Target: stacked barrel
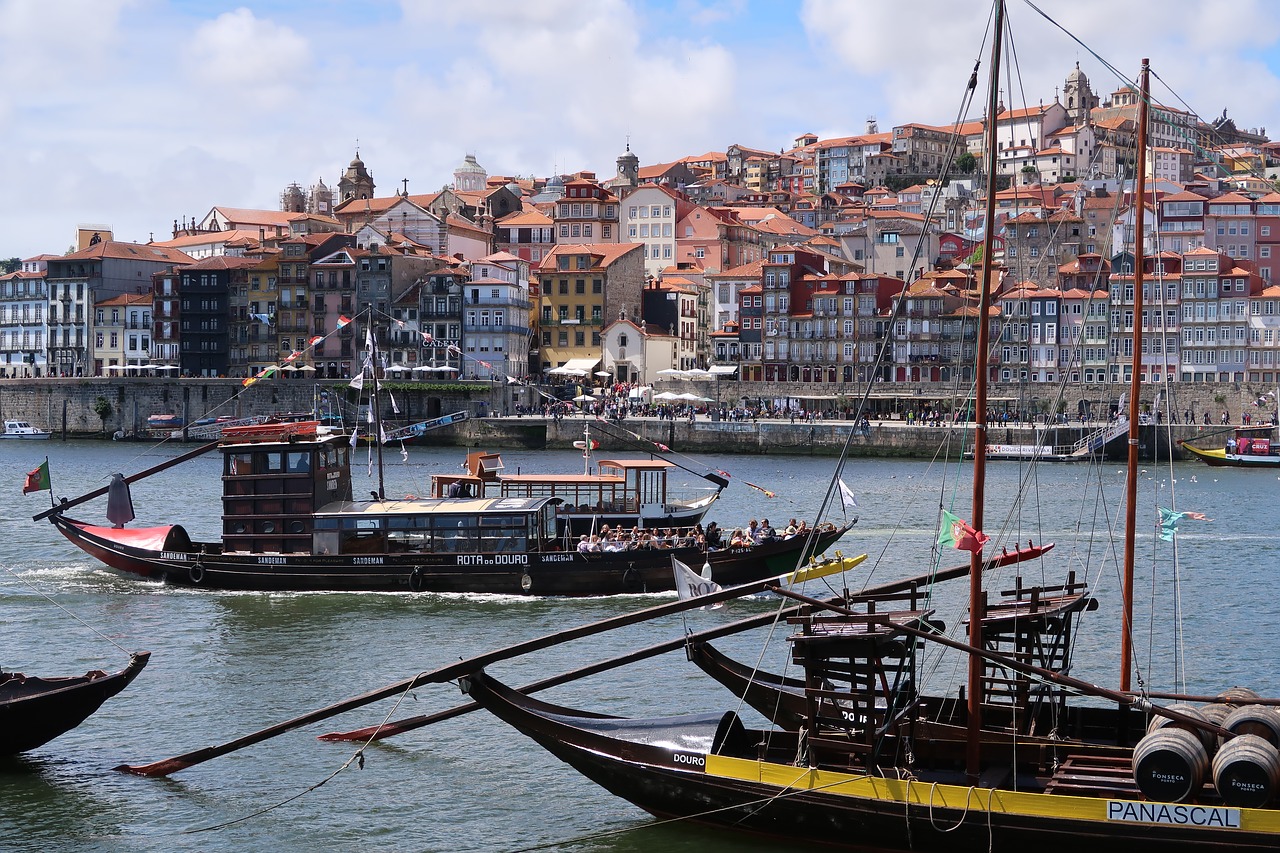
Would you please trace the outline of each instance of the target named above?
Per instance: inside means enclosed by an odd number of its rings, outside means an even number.
[[[1210,771],[1219,798],[1230,807],[1255,808],[1267,805],[1280,791],[1280,709],[1251,703],[1259,698],[1253,691],[1237,687],[1218,695],[1215,702],[1200,706],[1172,705],[1169,709],[1180,713],[1186,721],[1156,715],[1132,754],[1133,775],[1143,795],[1152,801],[1176,803],[1198,799]],[[1228,731],[1229,737],[1220,736],[1213,727]]]

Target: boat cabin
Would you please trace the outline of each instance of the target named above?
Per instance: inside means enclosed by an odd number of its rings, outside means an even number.
[[[520,554],[550,550],[556,527],[554,508],[556,501],[548,499],[522,500],[500,498],[432,499],[425,500],[336,502],[316,512],[313,539],[314,555],[361,554],[372,555],[413,553],[478,554]]]
[[[1280,443],[1272,439],[1275,429],[1274,425],[1239,427],[1233,431],[1233,437],[1227,441],[1226,453],[1250,456],[1271,456],[1280,455]]]
[[[315,512],[323,506],[352,499],[348,440],[341,434],[318,436],[316,421],[302,422],[269,424],[224,429],[220,449],[223,454],[223,546],[227,552],[311,553]]]

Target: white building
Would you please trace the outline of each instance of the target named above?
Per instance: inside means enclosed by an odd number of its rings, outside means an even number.
[[[676,256],[676,224],[693,205],[679,198],[664,188],[653,185],[641,185],[622,201],[622,229],[625,242],[643,244],[645,272],[647,277],[657,278],[665,268],[672,265]]]
[[[21,269],[0,277],[0,354],[0,377],[28,377],[44,375],[46,367],[45,340],[45,313],[47,306],[47,294],[46,271],[48,254],[22,260]]]

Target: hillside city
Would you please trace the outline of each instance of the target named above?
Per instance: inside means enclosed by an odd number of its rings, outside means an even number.
[[[1280,260],[1280,144],[1223,116],[1212,122],[1158,103],[1153,107],[1151,156],[1135,162],[1137,93],[1124,87],[1100,99],[1076,64],[1050,102],[997,112],[998,171],[993,182],[982,174],[985,120],[940,126],[913,123],[836,139],[803,133],[777,153],[740,145],[648,166],[626,145],[611,178],[584,170],[543,179],[491,174],[469,153],[440,192],[412,193],[407,179],[381,194],[359,151],[334,186],[289,184],[272,211],[215,205],[203,215],[174,218],[171,237],[142,244],[115,241],[109,225],[79,227],[73,251],[25,258],[0,279],[0,372],[5,378],[146,375],[179,377],[351,376],[370,325],[393,377],[480,379],[606,376],[613,382],[650,384],[664,371],[697,369],[747,382],[859,383],[971,380],[981,267],[993,264],[991,379],[1002,381],[1097,383],[1128,381],[1136,322],[1143,329],[1141,379],[1147,382],[1273,382],[1280,378],[1280,285],[1272,284],[1273,260]],[[1146,204],[1144,311],[1134,317],[1133,223],[1136,204]],[[1131,178],[1141,166],[1151,179],[1146,199],[1134,199]],[[996,229],[995,257],[984,259],[979,248],[987,228]],[[987,186],[997,199],[995,222],[984,221]]]

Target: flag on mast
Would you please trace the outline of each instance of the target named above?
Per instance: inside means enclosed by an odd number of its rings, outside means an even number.
[[[855,509],[859,506],[855,496],[851,489],[841,479],[837,481],[840,493],[842,507],[845,512],[852,508]]]
[[[721,591],[722,587],[710,579],[709,563],[702,576],[697,573],[690,567],[672,556],[672,564],[675,583],[679,599],[684,600],[691,599],[715,593]],[[714,609],[722,606],[722,602],[710,606]]]
[[[1192,511],[1175,511],[1158,506],[1159,520],[1159,538],[1164,541],[1173,541],[1180,521],[1184,519],[1207,521],[1212,521],[1204,513]]]
[[[943,519],[938,538],[938,545],[952,547],[958,550],[966,550],[976,554],[980,554],[984,546],[989,540],[989,536],[973,527],[966,521],[943,509],[942,513]]]
[[[47,457],[37,468],[27,473],[25,482],[22,491],[24,495],[33,492],[51,489],[49,466]]]

